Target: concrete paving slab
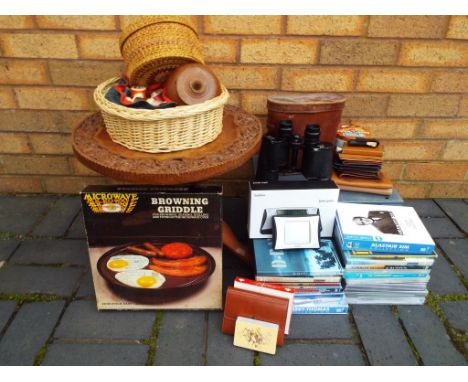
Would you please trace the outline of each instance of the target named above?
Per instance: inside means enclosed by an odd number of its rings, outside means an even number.
[[[348,315],[293,315],[292,317],[290,329],[290,334],[285,337],[289,340],[292,339],[351,339],[353,334]]]
[[[433,239],[442,238],[460,238],[465,236],[455,225],[449,218],[421,218],[422,221]]]
[[[95,293],[94,286],[92,278],[92,275],[90,270],[87,271],[87,272],[80,282],[80,285],[76,295],[77,298],[95,298]]]
[[[137,344],[52,344],[49,347],[45,357],[42,363],[45,366],[144,366],[146,362],[148,350],[148,346]]]
[[[0,232],[7,232],[16,235],[24,235],[29,233],[54,201],[57,199],[53,197],[39,196],[18,197],[10,196],[0,196]]]
[[[8,294],[30,294],[34,293],[51,294],[55,294],[61,296],[70,296],[74,290],[78,280],[81,274],[82,270],[78,268],[64,268],[40,266],[27,266],[11,265],[0,269],[0,292]]]
[[[282,347],[277,347],[277,351],[276,355],[271,355],[260,352],[260,364],[263,366],[352,366],[360,366],[364,365],[364,360],[358,346],[354,345],[332,344],[310,344],[299,343],[295,344],[286,344]]]
[[[64,307],[65,303],[62,301],[55,301],[53,302],[45,302],[25,303],[20,309],[6,332],[0,342],[0,365],[4,366],[11,365],[19,366],[24,365],[32,365],[36,355],[49,338]]]
[[[461,200],[457,199],[436,199],[437,204],[441,207],[448,216],[466,233],[468,233],[468,205]]]
[[[433,200],[427,199],[407,199],[404,203],[405,206],[410,206],[414,208],[420,217],[447,217],[443,211]]]
[[[16,248],[17,248],[20,242],[19,240],[15,239],[10,239],[6,240],[0,240],[0,261],[4,261],[8,259]]]
[[[407,366],[418,365],[407,340],[403,330],[392,313],[389,306],[369,305],[352,305],[352,312],[362,341],[371,365],[388,366],[392,365],[403,366]]]
[[[14,301],[0,301],[0,332],[2,332],[16,308],[18,302]]]
[[[157,343],[154,364],[168,366],[199,366],[203,365],[204,359],[206,328],[206,313],[203,311],[168,311],[163,313]]]
[[[222,366],[226,365],[233,366],[252,366],[254,363],[254,353],[253,351],[233,346],[233,336],[223,334],[221,331],[222,319],[222,312],[210,312],[208,315],[208,336],[206,360],[206,364],[210,366]]]
[[[32,232],[32,236],[46,236],[59,237],[63,236],[71,224],[81,207],[81,203],[79,197],[71,196],[63,197],[57,200],[44,217],[36,226]]]
[[[453,294],[463,294],[467,293],[466,288],[459,279],[456,274],[451,268],[446,259],[440,254],[434,263],[430,273],[430,280],[428,284],[428,287],[433,293],[442,295]]]
[[[80,265],[87,265],[89,262],[87,244],[85,240],[72,240],[58,239],[54,240],[46,239],[37,239],[33,240],[23,241],[11,260],[11,263],[16,264],[57,264]]]
[[[155,321],[156,313],[153,311],[98,311],[96,307],[96,301],[81,300],[72,302],[67,309],[55,333],[55,337],[63,339],[101,339],[105,340],[114,339],[145,339],[151,337],[152,328]]]
[[[459,353],[451,342],[449,337],[443,325],[439,320],[437,316],[432,312],[428,306],[398,306],[400,316],[405,328],[423,361],[424,365],[439,366],[466,365],[464,357]]]
[[[451,326],[458,330],[468,332],[468,301],[466,300],[464,301],[459,301],[441,302],[440,305],[449,322]]]
[[[71,225],[66,235],[67,238],[86,239],[86,235],[84,221],[83,216],[81,210]]]
[[[463,275],[468,280],[468,239],[438,239],[437,242],[438,244],[447,256]]]

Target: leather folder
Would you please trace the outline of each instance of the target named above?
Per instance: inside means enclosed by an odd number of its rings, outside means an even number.
[[[288,309],[289,300],[274,296],[266,295],[250,291],[229,287],[227,289],[222,328],[222,333],[233,335],[235,330],[236,321],[239,316],[278,324],[279,328],[277,342],[277,346],[282,346],[284,342],[284,333]]]
[[[356,146],[350,146],[346,141],[345,143],[342,150],[342,154],[348,155],[369,156],[382,158],[383,156],[383,145],[381,144],[378,146],[374,148],[370,147]]]
[[[384,172],[379,172],[379,179],[366,179],[352,178],[342,177],[338,176],[336,172],[334,172],[331,178],[341,190],[363,192],[384,195],[391,195],[393,190],[393,185],[391,181]]]
[[[384,189],[388,189],[394,187],[391,181],[385,173],[381,171],[378,175],[380,177],[377,179],[365,179],[353,178],[339,177],[335,171],[332,176],[332,180],[339,186],[346,186],[366,188]]]
[[[362,163],[372,163],[381,164],[384,160],[380,157],[370,156],[356,155],[352,155],[340,153],[338,155],[339,159],[343,161],[343,162]]]

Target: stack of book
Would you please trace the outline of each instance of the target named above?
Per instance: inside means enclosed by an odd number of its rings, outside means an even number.
[[[384,148],[377,140],[373,140],[366,138],[357,138],[343,143],[335,157],[334,162],[334,171],[332,179],[341,190],[363,192],[384,195],[391,195],[393,188],[392,182],[390,180],[382,170]]]
[[[344,295],[342,281],[343,269],[338,258],[334,243],[329,239],[321,239],[319,249],[273,250],[271,239],[254,239],[254,245],[256,268],[256,280],[262,282],[295,290],[293,309],[293,314],[343,314],[348,312],[348,305]]]
[[[346,203],[338,203],[334,236],[344,268],[345,288],[345,294],[349,304],[424,304],[431,268],[437,256],[434,250],[435,244],[421,221],[415,210],[411,207]]]

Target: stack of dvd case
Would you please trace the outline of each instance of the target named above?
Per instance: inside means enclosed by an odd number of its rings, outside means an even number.
[[[293,314],[344,314],[348,312],[348,305],[344,296],[342,280],[343,269],[338,258],[334,243],[329,239],[321,239],[319,249],[273,250],[271,239],[254,239],[254,245],[256,268],[256,281],[295,289],[293,310]]]
[[[424,304],[427,293],[427,287],[430,277],[430,271],[437,256],[434,250],[435,244],[413,207],[344,203],[338,204],[334,235],[340,257],[344,268],[345,288],[345,294],[349,304]]]

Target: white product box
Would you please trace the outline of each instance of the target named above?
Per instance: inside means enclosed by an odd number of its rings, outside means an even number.
[[[337,239],[343,249],[393,253],[424,254],[432,254],[436,245],[413,207],[401,206],[343,203],[339,203],[337,210]]]
[[[339,190],[333,181],[305,181],[299,182],[291,181],[275,183],[259,182],[250,182],[249,215],[249,219],[248,223],[249,235],[250,239],[267,238],[272,238],[271,225],[271,220],[277,209],[279,215],[286,210],[302,210],[305,214],[318,209],[320,216],[322,229],[321,232],[321,237],[331,237],[333,234],[333,230],[337,205],[339,196]]]

